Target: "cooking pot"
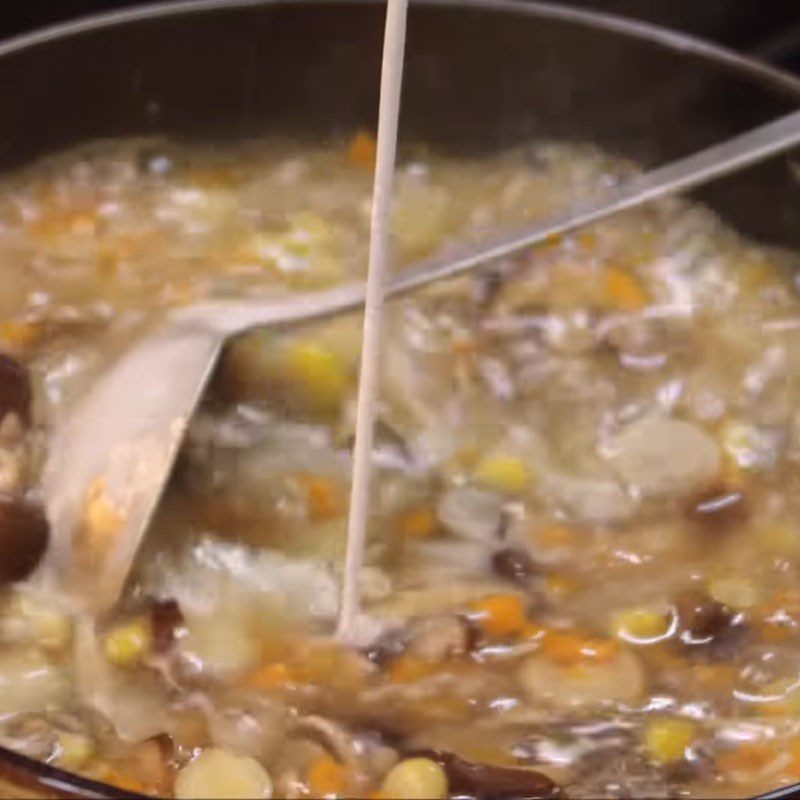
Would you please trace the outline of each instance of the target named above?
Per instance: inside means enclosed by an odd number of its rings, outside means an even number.
[[[76,143],[114,137],[162,134],[186,140],[218,142],[264,135],[320,141],[375,124],[384,6],[371,0],[195,0],[99,16],[51,28],[0,45],[0,169],[9,170]],[[556,5],[505,0],[427,0],[411,3],[400,141],[426,141],[433,149],[474,156],[539,137],[592,143],[649,167],[701,148],[794,109],[800,102],[800,79],[703,41],[647,24]],[[741,231],[776,244],[800,247],[800,168],[789,155],[707,188],[697,195]],[[129,793],[84,780],[0,748],[0,797],[131,797]],[[789,787],[768,797],[800,798],[800,787]]]

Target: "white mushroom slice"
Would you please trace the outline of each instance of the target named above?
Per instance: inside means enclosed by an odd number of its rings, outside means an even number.
[[[720,474],[721,462],[719,447],[712,437],[696,425],[684,421],[658,416],[652,416],[630,424],[611,440],[604,449],[606,457],[621,479],[638,493],[647,496],[661,496],[682,494],[712,482]]]
[[[557,473],[548,473],[542,477],[539,486],[545,497],[572,517],[580,521],[599,523],[612,523],[624,521],[632,516],[636,509],[636,503],[616,481],[608,479],[570,476]]]
[[[642,698],[645,688],[644,671],[638,658],[628,651],[620,651],[612,660],[601,662],[587,661],[579,665],[565,667],[558,664],[545,655],[534,655],[523,662],[517,674],[518,680],[530,701],[537,704],[545,703],[561,710],[569,710],[618,703],[628,705],[634,704]]]
[[[459,537],[484,542],[494,540],[501,522],[502,500],[496,493],[470,487],[463,487],[450,490],[440,500],[437,511],[439,519],[446,528]]]

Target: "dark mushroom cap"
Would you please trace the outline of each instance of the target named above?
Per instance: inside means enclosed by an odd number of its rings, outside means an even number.
[[[0,584],[15,582],[26,578],[34,571],[45,552],[49,538],[49,524],[42,506],[18,496],[0,492]]]
[[[0,423],[8,413],[15,413],[25,425],[30,423],[32,392],[30,376],[27,368],[8,355],[0,353]]]

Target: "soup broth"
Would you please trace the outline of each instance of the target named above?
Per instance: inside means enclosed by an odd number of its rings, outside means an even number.
[[[165,309],[206,299],[285,296],[365,277],[374,141],[364,134],[316,149],[272,141],[208,150],[157,140],[95,144],[7,176],[0,188],[0,369],[0,540],[7,565],[0,617],[0,745],[133,792],[169,797],[619,797],[747,797],[800,780],[800,486],[800,302],[794,280],[799,258],[744,239],[704,208],[681,199],[660,202],[387,304],[359,641],[348,647],[334,641],[345,541],[361,319],[353,313],[323,323],[250,333],[228,345],[119,609],[104,619],[81,619],[30,574],[47,536],[36,482],[50,427],[128,340]],[[416,146],[401,154],[392,227],[396,267],[599,196],[639,170],[590,146],[541,142],[481,160],[455,160]],[[120,522],[98,479],[88,496],[82,541],[90,557]]]

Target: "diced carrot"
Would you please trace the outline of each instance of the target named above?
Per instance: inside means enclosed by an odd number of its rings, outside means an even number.
[[[298,478],[306,491],[307,505],[309,516],[314,521],[323,521],[340,516],[344,510],[344,505],[338,488],[332,480],[324,476],[303,475]]]
[[[435,662],[423,660],[409,655],[402,655],[392,663],[389,669],[389,679],[395,683],[412,683],[428,677],[436,672],[442,666]]]
[[[327,797],[343,795],[347,786],[347,772],[345,767],[328,755],[322,755],[312,763],[307,776],[309,789],[313,797]]]
[[[25,347],[33,345],[40,338],[42,330],[40,326],[34,323],[15,321],[8,321],[0,323],[0,337],[13,344]]]
[[[800,740],[796,740],[790,744],[790,751],[792,755],[792,760],[787,769],[787,773],[794,778],[800,777]]]
[[[429,538],[435,534],[438,528],[438,520],[435,511],[429,507],[420,507],[403,512],[397,517],[395,525],[395,532],[400,536],[412,539],[424,539]]]
[[[717,768],[722,774],[739,773],[751,773],[760,771],[769,765],[776,757],[776,752],[773,746],[760,743],[745,743],[732,750],[722,753],[716,757],[715,762]]]
[[[377,143],[374,137],[369,133],[365,131],[360,131],[353,139],[348,147],[347,156],[348,163],[353,166],[370,169],[374,168],[377,152]]]
[[[247,687],[257,689],[274,689],[283,687],[295,681],[296,677],[292,668],[288,664],[281,662],[271,662],[261,666],[249,674],[245,679],[244,683]]]
[[[636,277],[628,272],[617,268],[608,268],[605,273],[605,290],[607,299],[612,306],[621,311],[636,311],[647,305],[648,299],[644,289]]]
[[[552,660],[564,666],[578,664],[583,658],[584,637],[572,632],[560,631],[550,631],[545,637],[542,645],[544,653]]]
[[[469,608],[485,635],[491,639],[502,639],[517,635],[523,631],[527,622],[524,606],[520,597],[514,594],[503,595],[499,594],[489,596],[470,604]]]
[[[461,336],[453,339],[451,343],[451,351],[453,355],[460,356],[466,356],[475,354],[478,350],[478,344],[474,338]]]
[[[151,788],[135,777],[131,775],[122,773],[116,769],[110,766],[105,766],[99,770],[98,778],[103,781],[121,790],[133,792],[139,794],[147,794],[151,793]]]
[[[569,631],[548,631],[543,640],[542,650],[550,659],[563,666],[573,666],[586,661],[608,662],[613,659],[618,652],[619,646],[618,641],[611,639],[601,639],[586,637],[578,633]]]
[[[565,525],[556,523],[549,525],[542,529],[534,531],[533,534],[536,544],[541,547],[550,548],[555,548],[569,546],[575,542],[575,530]]]

